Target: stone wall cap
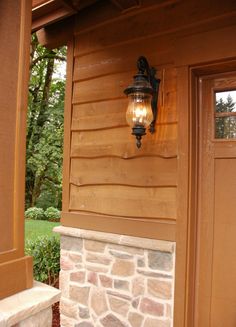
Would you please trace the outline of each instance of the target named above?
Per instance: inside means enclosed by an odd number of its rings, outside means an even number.
[[[90,240],[100,241],[106,243],[111,243],[125,246],[151,250],[167,252],[173,253],[175,246],[175,242],[160,240],[151,239],[117,234],[101,232],[97,231],[87,230],[76,228],[62,226],[54,227],[53,231],[62,235]]]
[[[8,297],[4,299],[0,300],[0,327],[10,327],[27,318],[51,306],[60,300],[61,291],[45,284],[41,283],[35,281],[33,287]]]

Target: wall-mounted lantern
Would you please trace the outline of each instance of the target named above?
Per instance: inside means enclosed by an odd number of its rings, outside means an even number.
[[[136,144],[139,149],[141,146],[141,140],[142,136],[146,135],[146,129],[149,125],[149,131],[154,134],[155,130],[155,123],[157,116],[157,110],[158,94],[160,79],[155,78],[156,72],[155,68],[149,66],[147,59],[142,56],[137,60],[137,65],[138,71],[134,78],[133,84],[132,84],[125,89],[124,92],[128,97],[128,108],[126,114],[126,118],[127,122],[132,128],[132,135],[136,135]]]

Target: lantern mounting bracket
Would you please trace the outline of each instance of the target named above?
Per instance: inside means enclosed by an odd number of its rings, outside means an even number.
[[[160,79],[156,78],[156,74],[157,72],[155,68],[154,67],[150,67],[146,57],[142,56],[140,56],[137,61],[138,75],[140,74],[145,75],[145,72],[153,91],[152,94],[152,100],[151,104],[153,115],[153,120],[150,125],[149,128],[150,133],[154,134],[155,130],[155,125],[157,117],[158,109],[157,111],[158,93],[159,89]]]
[[[152,119],[151,123],[147,124],[142,122],[135,122],[132,126],[131,124],[132,130],[132,134],[136,136],[136,144],[139,149],[141,146],[141,142],[142,136],[146,135],[146,128],[149,124],[149,130],[152,135],[155,131],[155,125],[158,111],[157,108],[160,79],[156,78],[156,70],[154,67],[150,67],[148,61],[144,56],[140,56],[137,61],[137,69],[138,69],[137,73],[134,77],[133,83],[126,88],[123,92],[128,96],[135,95],[137,96],[139,94],[141,98],[148,97],[150,98],[150,110],[152,110]]]

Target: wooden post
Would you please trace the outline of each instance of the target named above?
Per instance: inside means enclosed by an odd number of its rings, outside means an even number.
[[[26,124],[29,65],[31,22],[31,0],[25,0],[17,1],[13,0],[0,1],[0,11],[1,15],[0,24],[0,61],[1,65],[0,82],[0,196],[0,298],[8,296],[24,289],[32,287],[32,258],[24,256],[24,204],[25,162],[25,146]]]

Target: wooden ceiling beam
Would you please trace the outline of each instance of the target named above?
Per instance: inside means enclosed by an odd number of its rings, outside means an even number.
[[[36,32],[38,39],[39,43],[43,46],[47,47],[49,49],[53,49],[67,44],[68,40],[70,40],[73,34],[74,26],[74,16],[72,16],[56,23],[45,27],[41,29]]]
[[[141,0],[110,0],[119,10],[124,11],[139,7],[141,4]]]

